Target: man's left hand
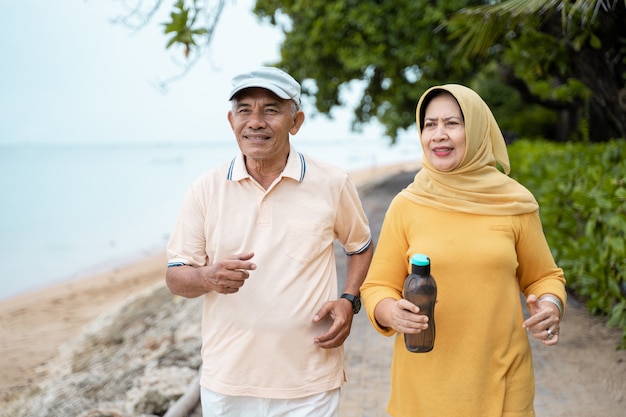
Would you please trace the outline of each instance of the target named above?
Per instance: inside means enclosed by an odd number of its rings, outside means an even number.
[[[332,319],[332,324],[326,333],[320,335],[314,339],[314,344],[319,347],[325,349],[329,349],[338,347],[342,345],[349,335],[354,314],[350,303],[343,299],[326,302],[313,318],[313,322],[316,323],[328,316]]]

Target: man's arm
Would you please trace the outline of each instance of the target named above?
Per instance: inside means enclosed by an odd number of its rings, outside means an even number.
[[[333,323],[328,331],[324,334],[317,336],[314,340],[316,346],[327,349],[338,347],[342,345],[349,335],[354,314],[351,302],[343,297],[334,301],[330,301],[324,304],[314,317],[312,321],[319,321],[328,314],[332,318]],[[360,287],[366,276],[373,254],[373,244],[370,243],[369,247],[360,253],[347,256],[346,267],[346,281],[343,292],[358,296],[360,295]]]
[[[197,267],[186,265],[169,267],[166,272],[166,283],[170,291],[174,294],[189,298],[194,298],[211,291],[215,291],[219,293],[226,294],[235,293],[244,285],[245,281],[249,276],[249,271],[256,269],[256,265],[249,260],[254,256],[254,253],[247,253],[232,256],[216,262],[208,266]]]
[[[364,251],[360,253],[347,256],[346,265],[346,280],[343,293],[348,293],[356,296],[360,296],[360,288],[364,281],[368,271],[373,255],[373,243],[370,243],[369,247]]]

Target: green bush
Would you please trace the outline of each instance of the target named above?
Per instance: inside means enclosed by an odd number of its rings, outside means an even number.
[[[609,325],[622,328],[622,340],[619,348],[626,349],[626,143],[623,139],[600,144],[576,143],[557,144],[552,142],[520,140],[509,146],[512,171],[511,175],[533,192],[541,207],[540,212],[545,233],[555,259],[565,272],[568,291],[585,302],[591,314],[607,316]]]

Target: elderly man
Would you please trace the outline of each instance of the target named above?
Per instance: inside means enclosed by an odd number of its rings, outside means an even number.
[[[370,229],[354,184],[343,170],[297,152],[289,139],[299,131],[305,118],[300,106],[301,86],[292,76],[276,68],[264,67],[235,77],[230,98],[232,105],[227,117],[241,151],[233,160],[204,174],[192,184],[185,197],[168,246],[167,284],[172,293],[187,297],[204,296],[201,392],[203,417],[232,416],[338,416],[339,390],[346,378],[343,357],[343,344],[350,332],[353,317],[360,309],[359,291],[373,256]],[[334,250],[335,239],[341,244],[347,257],[345,284],[339,297]]]

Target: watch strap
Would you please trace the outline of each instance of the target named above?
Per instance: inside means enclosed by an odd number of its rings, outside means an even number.
[[[361,306],[360,299],[359,297],[348,293],[343,293],[340,297],[340,298],[344,298],[351,302],[354,315],[355,314],[357,314],[360,310]]]

